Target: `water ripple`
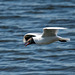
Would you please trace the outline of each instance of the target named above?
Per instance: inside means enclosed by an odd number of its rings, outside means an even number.
[[[16,0],[11,1],[7,0],[4,0],[0,1],[0,74],[3,75],[36,75],[34,74],[41,75],[74,75],[75,73],[75,48],[74,44],[75,40],[74,35],[75,37],[75,20],[74,22],[75,16],[75,1],[73,0],[68,0],[70,1],[64,0],[60,1],[48,0],[22,0],[24,1],[18,0],[14,1]],[[45,27],[62,27],[69,28],[66,30],[60,30],[58,34],[58,35],[64,37],[69,38],[72,40],[70,41],[65,43],[61,42],[56,42],[52,44],[48,45],[41,46],[39,45],[30,45],[26,47],[22,41],[23,37],[26,33],[34,32],[38,32],[42,33],[44,31],[41,29]]]

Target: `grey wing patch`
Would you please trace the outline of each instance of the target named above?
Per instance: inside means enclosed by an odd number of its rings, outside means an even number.
[[[68,28],[60,27],[47,27],[43,28],[44,30],[43,35],[41,36],[45,37],[52,36],[56,36],[57,34],[58,29],[66,29]]]
[[[57,35],[57,31],[59,30],[55,29],[44,29],[43,35],[41,36],[45,37],[52,36],[56,36]]]

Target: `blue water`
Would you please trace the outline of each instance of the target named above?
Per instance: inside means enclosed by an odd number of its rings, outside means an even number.
[[[0,0],[0,75],[75,75],[75,38],[75,0]],[[58,34],[59,35],[63,37],[70,38],[71,40],[71,41],[64,43],[60,42],[56,42],[49,45],[30,45],[26,47],[25,48],[23,41],[22,43],[23,36],[27,33],[32,32],[38,32],[42,33],[44,27],[65,27],[69,29],[65,30],[60,30]]]

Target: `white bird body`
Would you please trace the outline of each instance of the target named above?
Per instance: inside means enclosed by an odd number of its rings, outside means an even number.
[[[31,43],[29,44],[37,43],[35,44],[45,45],[43,44],[48,44],[52,43],[56,41],[66,42],[67,41],[71,39],[67,38],[63,38],[59,36],[57,36],[57,30],[60,29],[65,29],[67,28],[59,27],[47,27],[42,29],[44,30],[43,34],[37,33],[29,33],[25,35],[23,41],[27,44],[29,42]],[[31,39],[30,40],[30,38],[31,38]]]
[[[57,37],[52,37],[54,36],[50,37],[43,37],[39,36],[41,37],[33,37],[35,43],[36,41],[36,44],[49,44],[54,42],[58,40]]]

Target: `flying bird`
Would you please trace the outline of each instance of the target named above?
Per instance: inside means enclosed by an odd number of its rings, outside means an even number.
[[[23,42],[25,43],[25,47],[26,46],[30,44],[37,44],[41,45],[50,44],[57,41],[64,42],[66,42],[71,39],[67,38],[63,38],[57,35],[58,30],[61,29],[66,29],[68,28],[60,27],[46,27],[44,28],[43,29],[43,33],[26,33],[28,34],[24,35]]]

